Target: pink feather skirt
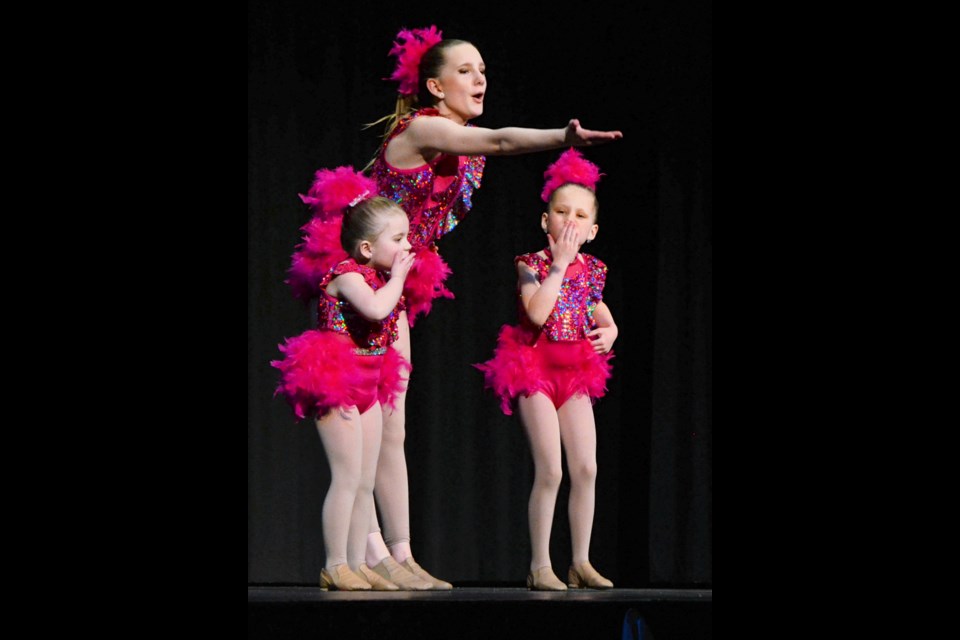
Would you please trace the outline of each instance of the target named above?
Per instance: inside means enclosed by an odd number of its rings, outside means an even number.
[[[356,406],[362,414],[377,402],[384,406],[393,407],[397,396],[405,390],[407,375],[412,367],[394,348],[388,347],[384,355],[360,355],[355,352],[356,345],[348,336],[330,331],[312,329],[285,341],[279,348],[284,355],[281,359],[272,361],[271,365],[280,370],[280,381],[274,395],[283,395],[298,419],[324,416],[330,409]]]
[[[586,339],[570,342],[551,342],[542,335],[537,340],[531,331],[522,326],[504,325],[500,331],[492,359],[474,366],[484,373],[485,388],[491,389],[498,398],[504,414],[511,415],[515,399],[521,395],[528,397],[538,392],[545,394],[558,408],[572,396],[587,395],[593,403],[606,394],[606,381],[612,376],[611,353],[599,354],[594,351],[590,340]]]

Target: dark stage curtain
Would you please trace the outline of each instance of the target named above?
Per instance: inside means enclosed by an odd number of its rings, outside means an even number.
[[[611,268],[604,297],[620,327],[608,395],[594,406],[598,432],[597,505],[591,551],[592,563],[620,586],[712,584],[712,574],[710,5],[705,1],[689,5],[660,2],[593,4],[574,15],[552,3],[527,3],[521,15],[414,5],[386,13],[358,4],[250,2],[248,31],[248,583],[315,584],[324,561],[320,509],[330,477],[319,438],[311,422],[297,423],[283,399],[275,398],[277,344],[311,326],[311,309],[293,298],[283,280],[308,211],[300,201],[317,169],[366,164],[378,145],[380,130],[361,128],[392,110],[395,97],[387,51],[398,28],[438,25],[446,36],[471,40],[488,65],[488,92],[478,126],[562,127],[574,116],[590,129],[622,129],[624,140],[582,151],[606,173],[598,186],[600,233],[587,249]],[[421,565],[453,583],[522,583],[530,560],[526,508],[534,467],[517,417],[503,416],[472,365],[490,357],[500,325],[517,321],[513,257],[545,246],[540,226],[542,174],[558,150],[513,157],[491,157],[468,218],[439,244],[454,273],[447,282],[457,299],[437,301],[431,315],[418,321],[412,333],[414,371],[407,398],[407,455],[410,477],[412,547]],[[563,481],[551,542],[554,568],[564,576],[571,554]]]

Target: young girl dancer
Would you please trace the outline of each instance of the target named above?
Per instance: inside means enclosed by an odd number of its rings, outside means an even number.
[[[407,307],[401,314],[398,339],[393,346],[411,362],[410,329],[419,316],[428,314],[436,297],[454,297],[443,283],[452,271],[437,251],[437,241],[456,227],[471,209],[473,192],[480,187],[486,155],[514,155],[563,147],[595,145],[622,138],[620,131],[596,131],[583,129],[575,118],[565,128],[539,129],[512,127],[489,129],[467,124],[482,113],[487,87],[484,62],[478,50],[468,41],[442,38],[442,33],[434,26],[424,29],[400,30],[389,54],[398,58],[390,79],[399,83],[396,111],[377,122],[386,122],[385,138],[368,168],[378,187],[378,192],[402,205],[410,220],[409,240],[417,257],[403,289]],[[383,535],[374,512],[366,560],[373,566],[392,556],[397,566],[390,574],[395,582],[409,579],[408,571],[444,590],[453,586],[428,574],[413,558],[410,539],[408,481],[404,449],[405,429],[405,389],[397,399],[393,410],[384,413],[383,437],[375,489],[376,500],[384,521]],[[336,228],[312,222],[304,227],[304,242],[295,257],[288,281],[296,294],[306,298],[329,261],[339,259],[335,250],[327,250]]]
[[[407,239],[409,224],[406,215],[393,201],[375,195],[376,184],[348,167],[318,171],[306,201],[315,207],[320,222],[342,221],[341,243],[347,258],[332,267],[318,284],[318,327],[286,341],[280,348],[285,357],[270,364],[282,371],[277,393],[285,395],[298,418],[313,416],[331,469],[331,483],[323,504],[322,519],[326,562],[320,576],[320,587],[347,590],[398,590],[397,586],[375,573],[363,562],[373,503],[373,490],[382,429],[381,403],[389,407],[405,385],[401,372],[411,367],[390,344],[396,340],[403,284],[414,259]]]
[[[614,585],[595,570],[588,561],[595,501],[596,433],[591,403],[605,394],[606,380],[611,376],[610,351],[619,331],[601,297],[608,268],[598,258],[579,252],[583,244],[594,239],[598,231],[595,186],[601,175],[598,168],[571,148],[545,171],[546,183],[541,195],[548,207],[541,217],[541,226],[547,235],[548,248],[517,257],[520,325],[502,327],[493,359],[476,366],[484,372],[485,384],[499,396],[503,413],[510,415],[515,402],[530,445],[535,467],[535,478],[528,505],[529,530],[532,554],[526,586],[539,590],[567,590],[553,571],[549,554],[550,533],[561,476],[561,445],[565,451],[570,475],[569,518],[573,551],[567,584],[572,588],[610,588]]]

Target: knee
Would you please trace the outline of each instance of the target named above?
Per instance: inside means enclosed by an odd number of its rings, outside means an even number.
[[[560,464],[544,464],[537,467],[535,473],[535,485],[540,488],[555,490],[559,488],[562,478],[562,470]]]
[[[402,446],[405,439],[405,430],[404,417],[402,412],[399,411],[390,416],[384,416],[382,432],[381,447],[386,446]]]
[[[356,494],[359,490],[363,483],[361,473],[350,471],[340,470],[331,473],[330,491],[337,493],[341,493]]]
[[[570,470],[571,482],[576,483],[594,483],[597,476],[597,465],[595,460],[590,461],[581,462],[571,466]]]
[[[358,479],[357,486],[357,493],[359,496],[372,497],[373,495],[375,484],[375,475],[369,474],[366,476]]]

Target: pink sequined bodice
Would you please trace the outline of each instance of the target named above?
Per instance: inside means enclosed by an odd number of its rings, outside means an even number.
[[[395,200],[407,212],[410,222],[409,241],[415,250],[429,245],[454,229],[472,208],[472,195],[474,190],[480,187],[485,161],[485,156],[453,156],[441,154],[430,162],[419,167],[410,169],[397,169],[385,161],[385,150],[390,141],[405,130],[415,118],[423,116],[440,116],[436,109],[428,108],[420,110],[401,120],[381,146],[371,170],[371,177],[378,183],[379,195]]]
[[[575,259],[567,268],[556,303],[542,330],[548,339],[555,342],[576,341],[586,337],[586,333],[593,328],[593,313],[601,300],[607,272],[606,264],[590,254],[579,253],[584,260]],[[549,250],[544,248],[545,258],[535,253],[526,254],[516,257],[515,262],[522,262],[536,272],[538,282],[542,282],[547,277],[552,261],[552,256]],[[521,307],[521,318],[526,319],[526,315]]]
[[[332,331],[350,336],[358,347],[355,352],[364,355],[380,355],[386,352],[386,348],[398,338],[397,320],[399,315],[400,303],[384,320],[377,322],[368,320],[359,314],[348,302],[334,298],[326,293],[326,287],[334,277],[347,273],[356,272],[361,274],[368,285],[375,291],[387,283],[384,274],[370,267],[360,265],[351,258],[338,264],[325,275],[320,284],[322,293],[318,301],[318,329]]]

